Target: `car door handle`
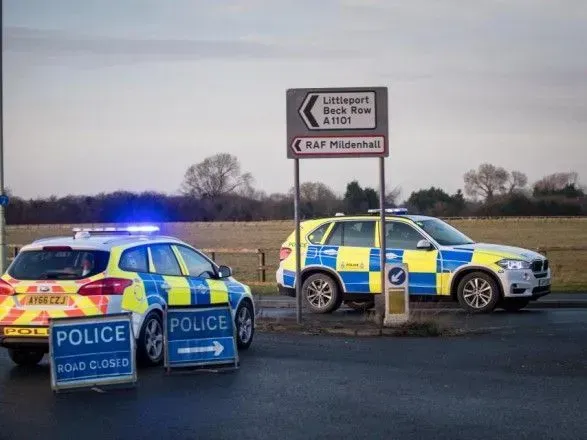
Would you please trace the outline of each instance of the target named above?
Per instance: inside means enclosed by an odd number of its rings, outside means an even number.
[[[165,283],[163,283],[159,286],[164,290],[169,290],[171,288],[169,284]]]

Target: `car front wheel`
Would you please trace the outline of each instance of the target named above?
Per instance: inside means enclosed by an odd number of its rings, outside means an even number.
[[[240,349],[248,349],[252,343],[254,332],[254,313],[251,304],[247,301],[242,301],[238,308],[235,315],[235,322],[237,341],[237,347]]]
[[[496,306],[500,298],[499,288],[496,282],[491,276],[484,272],[474,272],[464,276],[458,285],[457,296],[459,303],[464,310],[470,313],[484,313],[491,312]]]
[[[138,360],[141,365],[148,366],[153,366],[160,365],[162,362],[164,357],[163,342],[163,328],[162,319],[159,313],[152,311],[145,317],[139,336],[137,343]]]

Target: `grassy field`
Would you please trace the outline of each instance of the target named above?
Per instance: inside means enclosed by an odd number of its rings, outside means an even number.
[[[510,219],[477,219],[449,220],[450,223],[477,241],[512,245],[533,249],[572,246],[579,247],[584,246],[586,250],[582,251],[555,250],[546,252],[554,272],[554,289],[560,291],[587,290],[587,218],[512,218]],[[281,244],[294,227],[293,221],[261,222],[170,223],[161,225],[163,233],[180,238],[199,248],[266,249],[267,281],[272,282],[278,262],[278,251]],[[70,235],[73,225],[35,225],[31,226],[7,226],[7,243],[12,244],[24,244],[36,238],[59,235]],[[236,277],[244,281],[256,281],[258,276],[258,256],[253,254],[216,253],[216,261],[232,266]]]

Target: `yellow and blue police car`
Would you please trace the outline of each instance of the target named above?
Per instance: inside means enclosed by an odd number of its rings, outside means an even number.
[[[533,300],[550,293],[551,273],[548,259],[534,251],[505,245],[478,243],[439,218],[419,215],[409,215],[405,208],[386,209],[386,262],[406,264],[409,272],[408,283],[410,295],[443,298],[457,301],[468,313],[487,313],[499,307],[509,310],[519,310]],[[329,218],[314,219],[301,222],[301,291],[307,307],[315,313],[329,313],[339,308],[343,302],[354,309],[368,309],[374,305],[373,295],[381,293],[379,233],[380,226],[379,209],[372,209],[366,215],[354,216],[339,215]],[[275,275],[281,295],[295,296],[296,261],[295,256],[295,231],[289,235],[280,250],[280,265]]]
[[[238,349],[247,349],[252,343],[255,324],[255,307],[250,288],[234,279],[230,267],[216,264],[203,253],[179,239],[160,235],[158,227],[140,225],[123,228],[97,228],[75,229],[72,236],[40,239],[22,248],[0,279],[0,346],[7,348],[11,359],[18,365],[36,365],[48,351],[48,327],[50,318],[102,315],[131,312],[134,332],[137,342],[137,360],[146,365],[159,365],[164,357],[162,312],[164,305],[204,305],[229,303],[234,319]]]

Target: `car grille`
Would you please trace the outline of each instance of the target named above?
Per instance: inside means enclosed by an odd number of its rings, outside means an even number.
[[[548,270],[549,265],[549,261],[546,259],[544,260],[536,260],[532,262],[531,267],[532,271],[536,273],[537,272],[543,272]]]

